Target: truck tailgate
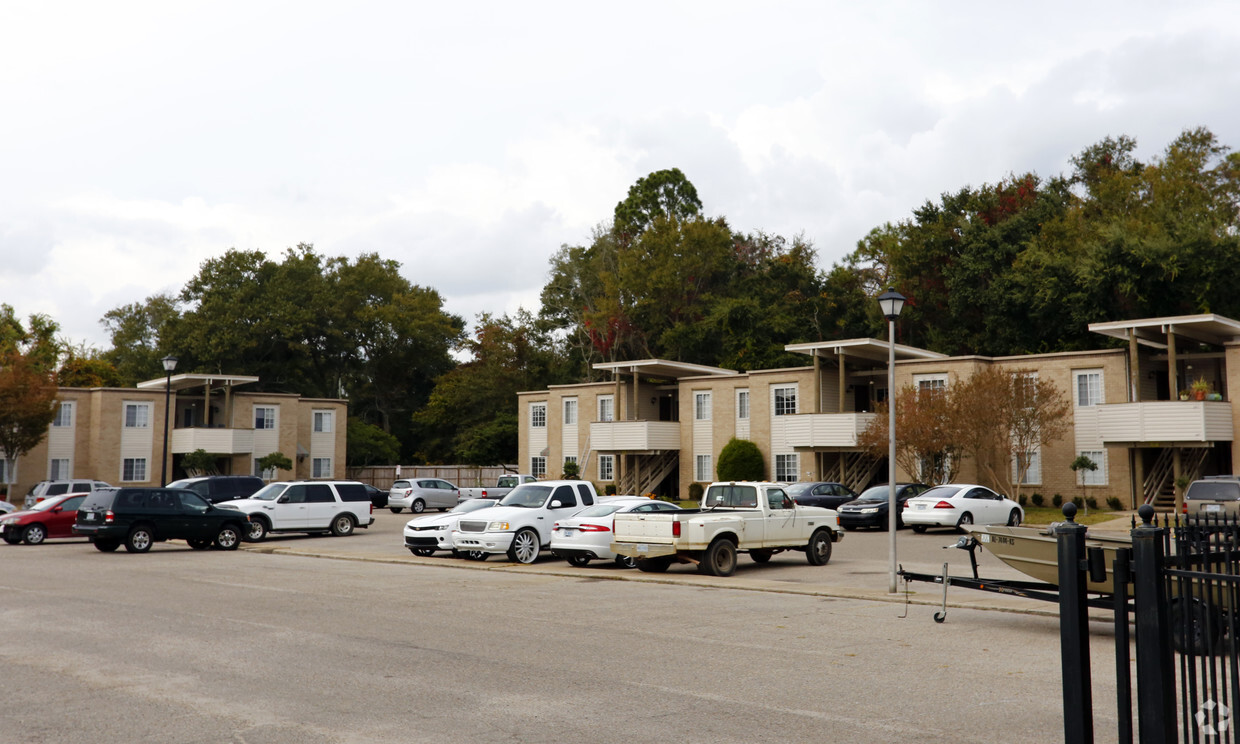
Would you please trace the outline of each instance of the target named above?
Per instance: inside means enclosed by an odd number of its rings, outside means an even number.
[[[673,542],[673,523],[678,516],[674,514],[644,513],[619,513],[614,516],[613,533],[615,542],[638,542],[651,543]]]

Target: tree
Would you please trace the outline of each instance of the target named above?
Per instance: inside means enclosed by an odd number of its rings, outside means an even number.
[[[760,481],[765,479],[765,463],[761,452],[754,442],[733,437],[721,450],[717,467],[717,478],[722,481]]]
[[[66,358],[57,373],[57,381],[60,386],[67,387],[120,387],[123,383],[119,371],[110,363],[93,350],[78,347],[69,350]]]
[[[373,465],[387,465],[398,464],[400,456],[400,442],[392,435],[375,425],[367,423],[353,416],[347,418],[347,451],[346,460],[349,467],[361,467]]]
[[[1092,472],[1098,470],[1098,465],[1092,459],[1085,455],[1078,455],[1069,466],[1077,477],[1082,490],[1082,499],[1085,504],[1085,513],[1088,514],[1088,501],[1084,500],[1085,487],[1084,476],[1085,471]]]
[[[264,472],[282,470],[289,472],[293,470],[293,462],[281,452],[277,451],[268,454],[259,459],[257,463],[260,472]]]
[[[57,395],[58,391],[53,372],[42,365],[40,360],[11,347],[0,352],[0,451],[4,458],[1,475],[12,473],[17,460],[40,443],[46,435],[58,409]],[[0,478],[4,482],[9,478]]]
[[[932,484],[947,483],[953,481],[960,466],[961,452],[954,429],[953,401],[945,390],[907,386],[896,394],[896,462],[899,467],[916,479]],[[858,437],[858,445],[873,457],[882,459],[889,455],[889,409],[886,403],[879,403],[875,417]]]
[[[702,205],[695,187],[677,167],[651,173],[640,179],[631,187],[625,199],[617,204],[614,215],[615,230],[625,243],[635,239],[661,219],[673,222],[687,221],[700,215]]]
[[[580,473],[578,464],[575,460],[565,459],[562,468],[563,478],[569,480],[574,480],[578,479]]]
[[[118,385],[131,386],[145,380],[153,379],[164,376],[161,359],[170,353],[169,347],[161,342],[169,326],[179,315],[175,298],[167,294],[158,294],[148,297],[143,303],[131,303],[108,311],[100,321],[111,338],[111,348],[99,356],[112,366],[120,377]]]
[[[220,455],[209,453],[203,449],[199,448],[183,456],[181,463],[182,468],[191,476],[212,475],[218,472],[216,463]]]

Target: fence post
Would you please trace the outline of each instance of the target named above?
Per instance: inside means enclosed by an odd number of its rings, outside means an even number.
[[[1093,744],[1092,702],[1085,569],[1084,564],[1086,527],[1073,522],[1078,507],[1069,501],[1062,510],[1068,522],[1056,528],[1058,556],[1059,596],[1064,727],[1064,740],[1066,744]]]
[[[1137,702],[1140,743],[1151,744],[1177,740],[1176,724],[1175,677],[1170,638],[1170,625],[1164,578],[1164,530],[1151,523],[1155,512],[1151,505],[1142,505],[1138,511],[1143,525],[1132,530],[1134,591],[1136,639]]]

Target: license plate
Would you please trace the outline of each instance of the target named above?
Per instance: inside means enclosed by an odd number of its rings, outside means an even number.
[[[649,552],[649,544],[638,544],[636,547],[638,553],[645,553]]]
[[[87,512],[85,516],[86,517],[86,521],[95,521],[96,515],[96,514],[91,512]]]
[[[923,510],[926,508],[926,504],[916,504],[915,507],[918,510]]]
[[[1222,505],[1214,504],[1208,504],[1204,505],[1205,512],[1216,513],[1224,511]]]

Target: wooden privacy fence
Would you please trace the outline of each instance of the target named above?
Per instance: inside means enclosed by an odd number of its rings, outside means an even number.
[[[431,477],[444,479],[459,487],[494,486],[501,475],[517,473],[517,465],[474,466],[441,465],[437,466],[399,466],[401,474],[397,475],[397,466],[372,466],[347,468],[347,477],[383,489],[389,489],[393,482],[399,478]]]

